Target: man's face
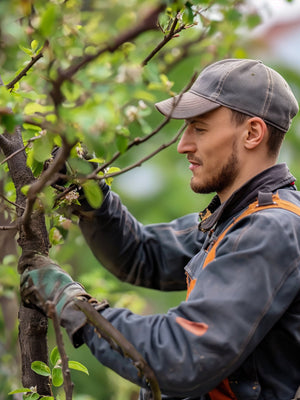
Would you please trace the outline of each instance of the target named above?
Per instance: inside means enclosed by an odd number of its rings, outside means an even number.
[[[230,196],[233,191],[234,184],[239,175],[241,161],[239,155],[239,151],[242,133],[245,128],[242,124],[239,128],[232,120],[231,111],[225,107],[220,107],[218,109],[198,117],[187,120],[188,125],[178,145],[178,152],[187,155],[187,158],[190,163],[190,169],[193,174],[191,181],[191,189],[197,193],[206,193],[217,192],[222,201]]]

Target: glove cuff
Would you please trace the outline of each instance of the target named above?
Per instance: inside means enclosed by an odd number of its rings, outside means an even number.
[[[57,292],[53,300],[54,303],[56,308],[56,311],[59,317],[61,315],[62,311],[71,300],[72,302],[72,298],[80,296],[89,296],[85,290],[82,285],[77,282],[70,282],[61,289],[63,290]]]
[[[82,332],[82,328],[86,325],[88,321],[86,315],[77,307],[72,299],[69,303],[66,304],[61,313],[60,320],[60,325],[64,327],[74,347],[76,348],[80,346],[84,343],[81,332]],[[106,300],[99,302],[94,298],[87,294],[82,295],[76,296],[77,300],[79,298],[83,301],[88,301],[98,312],[110,306]]]

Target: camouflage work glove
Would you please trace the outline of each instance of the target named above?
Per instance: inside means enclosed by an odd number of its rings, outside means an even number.
[[[106,308],[109,304],[105,301],[99,302],[88,294],[84,289],[82,285],[74,281],[71,277],[49,258],[36,253],[31,253],[21,258],[20,262],[22,269],[26,268],[21,276],[21,295],[25,306],[36,307],[48,316],[51,317],[49,313],[49,305],[53,304],[61,325],[65,328],[74,346],[77,347],[83,343],[78,331],[87,323],[87,319],[84,313],[78,309],[74,302],[75,298],[84,301],[88,301],[97,311]]]

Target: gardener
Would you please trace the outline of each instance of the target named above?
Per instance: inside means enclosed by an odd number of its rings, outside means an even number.
[[[184,399],[291,400],[300,384],[300,193],[296,190],[293,177],[285,164],[276,164],[282,140],[298,110],[298,104],[288,85],[280,75],[259,61],[243,59],[229,59],[209,65],[200,75],[190,90],[182,95],[161,102],[156,105],[161,114],[186,121],[187,127],[178,145],[178,151],[186,155],[192,175],[191,188],[198,193],[217,193],[209,205],[200,215],[190,214],[169,223],[143,226],[122,205],[117,195],[105,188],[105,199],[100,209],[92,210],[83,204],[80,226],[88,244],[100,262],[121,280],[137,285],[162,290],[182,290],[188,281],[188,299],[163,315],[139,316],[126,309],[113,308],[93,301],[98,311],[120,331],[143,356],[155,373],[164,399]],[[48,258],[37,256],[21,261],[31,267],[22,276],[22,297],[47,312],[47,300],[54,301],[61,320],[75,346],[85,343],[100,362],[142,387],[141,398],[146,399],[149,394],[147,385],[129,359],[122,357],[94,332],[94,328],[86,323],[85,315],[74,306],[73,297],[91,298],[82,288]]]

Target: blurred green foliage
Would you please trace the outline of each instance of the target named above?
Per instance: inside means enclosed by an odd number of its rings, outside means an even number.
[[[18,123],[22,125],[29,165],[38,179],[42,171],[45,160],[49,159],[54,145],[60,146],[63,141],[75,144],[69,160],[71,168],[70,182],[77,182],[93,170],[91,163],[80,158],[80,141],[100,164],[108,160],[118,151],[121,155],[111,166],[120,170],[138,161],[171,139],[181,126],[181,122],[172,121],[149,140],[127,151],[127,145],[134,140],[149,134],[163,119],[155,110],[154,103],[179,92],[189,83],[192,75],[213,61],[227,57],[251,57],[247,50],[247,37],[250,30],[260,22],[259,16],[242,0],[167,0],[160,2],[153,0],[104,1],[90,0],[0,0],[0,75],[4,84],[0,89],[0,126],[11,132]],[[118,281],[100,266],[87,247],[74,220],[62,216],[58,209],[53,210],[56,191],[47,186],[39,196],[43,205],[52,242],[51,256],[83,284],[90,293],[99,299],[105,297],[113,304],[129,308],[138,313],[164,312],[185,298],[185,293],[161,293],[133,287]],[[177,154],[174,144],[140,167],[113,180],[112,188],[118,192],[129,209],[143,223],[169,221],[183,214],[203,210],[211,196],[199,196],[189,190],[190,173],[185,158]],[[139,389],[101,366],[84,347],[74,350],[65,336],[66,347],[70,358],[79,360],[89,368],[90,377],[71,372],[75,384],[74,399],[79,400],[135,399]],[[0,400],[6,400],[8,392],[20,386],[19,363],[16,335],[8,343],[5,334],[5,320],[0,316]],[[159,14],[159,28],[141,33],[135,38],[111,50],[119,39],[140,23],[147,13],[162,3],[166,8]],[[294,174],[299,178],[298,158],[300,146],[300,137],[295,131],[300,122],[296,120],[285,142],[281,158],[288,161]],[[0,296],[19,296],[15,264],[5,261],[0,267]],[[4,163],[0,171],[0,178],[4,181],[6,199],[15,202],[15,192]],[[300,76],[295,72],[276,65],[290,83],[300,99]],[[92,62],[87,62],[59,86],[60,99],[54,91],[59,78],[88,57],[94,58]],[[170,32],[175,23],[180,32],[146,63],[147,58],[156,47]],[[102,200],[93,196],[94,181],[86,181],[85,192],[92,204]],[[11,206],[5,209],[6,215],[15,220],[15,212]],[[49,330],[49,346],[55,346],[51,324]],[[19,76],[32,60],[37,60],[23,77]]]

